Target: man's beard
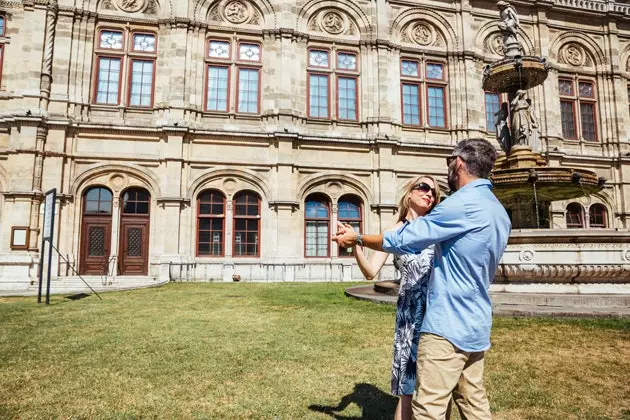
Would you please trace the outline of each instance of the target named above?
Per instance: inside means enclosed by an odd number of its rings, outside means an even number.
[[[458,190],[457,184],[458,176],[457,178],[456,168],[455,170],[456,165],[450,165],[448,169],[448,185],[452,193]]]

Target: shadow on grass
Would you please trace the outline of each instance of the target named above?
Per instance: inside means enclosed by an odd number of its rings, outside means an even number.
[[[381,390],[373,385],[365,383],[355,384],[353,392],[342,397],[339,403],[335,406],[327,406],[313,405],[309,406],[310,410],[327,414],[335,419],[342,420],[373,419],[392,419],[399,399]],[[351,417],[338,414],[346,409],[352,402],[360,408],[362,413],[360,417]]]

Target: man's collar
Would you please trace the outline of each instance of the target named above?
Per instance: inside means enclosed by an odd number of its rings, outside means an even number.
[[[463,189],[473,188],[481,186],[486,186],[492,187],[490,180],[483,178],[478,178],[472,181],[471,181],[457,190],[458,191],[465,190]]]

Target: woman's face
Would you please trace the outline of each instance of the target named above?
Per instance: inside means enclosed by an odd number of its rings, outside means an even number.
[[[433,206],[435,201],[435,185],[431,179],[422,177],[418,179],[408,194],[409,204],[410,208],[414,210],[419,216],[423,216],[429,212]]]

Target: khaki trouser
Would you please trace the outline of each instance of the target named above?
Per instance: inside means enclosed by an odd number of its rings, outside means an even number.
[[[412,405],[414,419],[431,419],[440,420],[445,419],[449,402],[452,396],[459,409],[460,414],[463,419],[491,419],[490,408],[483,382],[484,360],[484,352],[465,352],[459,349],[442,337],[431,334],[422,334],[419,342],[417,370],[416,392]]]

